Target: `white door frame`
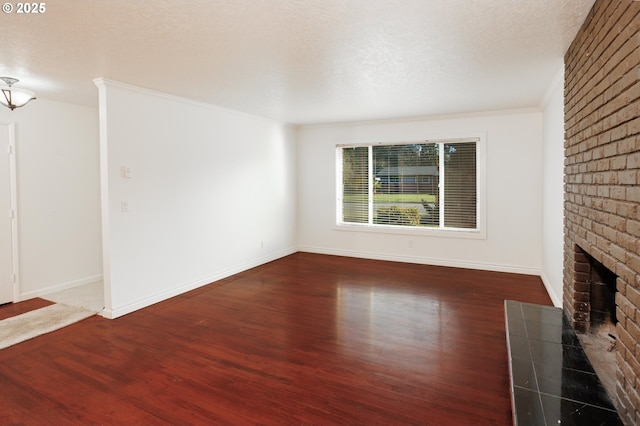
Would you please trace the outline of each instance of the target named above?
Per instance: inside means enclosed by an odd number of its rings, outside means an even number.
[[[17,183],[16,154],[15,123],[0,124],[0,131],[8,131],[8,148],[2,149],[8,149],[9,165],[10,198],[11,238],[11,245],[13,288],[13,302],[17,302],[20,300],[19,283],[19,260],[18,237]]]

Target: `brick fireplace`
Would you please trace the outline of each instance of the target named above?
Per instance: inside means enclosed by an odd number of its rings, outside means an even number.
[[[597,0],[565,56],[565,220],[563,310],[577,332],[589,332],[593,316],[606,316],[606,303],[592,298],[596,280],[591,275],[592,268],[603,269],[602,274],[614,282],[612,293],[616,337],[616,352],[615,403],[624,422],[629,425],[640,424],[640,2],[633,0]]]

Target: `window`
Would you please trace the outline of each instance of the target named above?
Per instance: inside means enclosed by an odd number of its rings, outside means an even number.
[[[341,145],[337,147],[338,185],[337,221],[339,225],[354,225],[381,228],[410,228],[473,231],[480,230],[478,197],[480,185],[479,170],[479,138],[458,140],[445,140],[433,142],[357,145]]]

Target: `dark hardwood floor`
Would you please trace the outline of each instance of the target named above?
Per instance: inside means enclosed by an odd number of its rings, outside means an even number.
[[[503,301],[509,299],[544,304],[551,304],[539,277],[298,253],[114,320],[93,317],[68,327],[0,351],[0,424],[105,424],[109,425],[152,424],[339,424],[384,425],[398,424],[453,425],[511,424],[508,370]]]
[[[49,301],[39,298],[35,298],[19,303],[11,303],[0,305],[0,320],[8,318],[15,316],[48,306],[54,304],[54,302]]]

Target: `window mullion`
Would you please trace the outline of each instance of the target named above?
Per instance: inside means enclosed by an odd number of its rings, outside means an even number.
[[[373,206],[374,202],[373,197],[374,199],[373,189],[374,185],[373,184],[374,179],[373,164],[373,147],[369,145],[368,150],[368,224],[371,225],[373,224]]]
[[[443,229],[445,224],[444,220],[445,208],[444,198],[445,190],[444,192],[445,176],[445,162],[444,143],[438,143],[439,161],[439,172],[438,195],[439,219],[439,228]]]
[[[344,218],[343,213],[344,207],[343,203],[344,197],[344,174],[343,153],[343,149],[338,149],[336,153],[336,193],[337,197],[336,202],[336,219],[337,223],[343,222]]]

